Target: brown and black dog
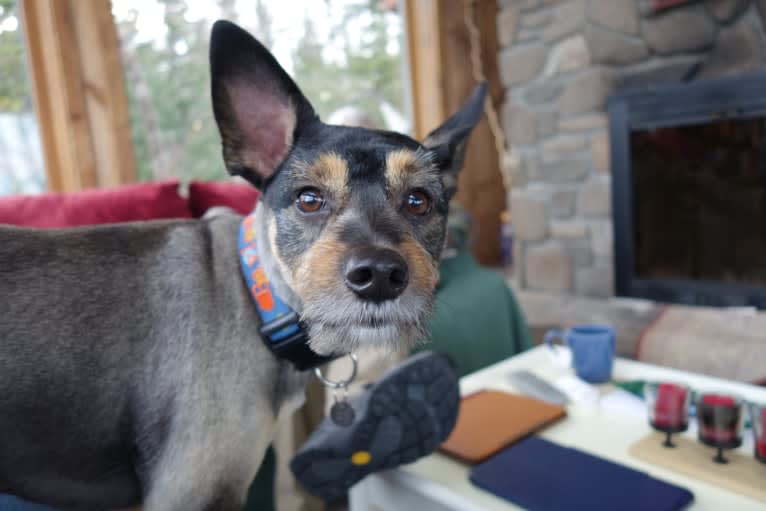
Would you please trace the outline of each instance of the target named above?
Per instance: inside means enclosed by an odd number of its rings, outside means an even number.
[[[276,417],[294,397],[300,397],[308,375],[275,356],[259,336],[260,321],[240,268],[237,243],[241,218],[226,216],[199,221],[165,221],[47,231],[1,227],[0,236],[0,490],[62,509],[102,510],[142,505],[149,511],[239,510],[272,436]],[[464,108],[420,143],[397,133],[323,124],[296,85],[265,48],[233,23],[218,21],[213,28],[210,51],[213,107],[220,131],[226,168],[263,190],[254,217],[262,264],[278,295],[298,313],[309,334],[311,350],[320,354],[343,354],[366,345],[402,349],[421,337],[431,308],[449,201],[454,193],[468,135],[481,114],[487,87],[479,86]]]

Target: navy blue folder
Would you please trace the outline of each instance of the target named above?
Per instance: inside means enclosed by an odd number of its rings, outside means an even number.
[[[691,492],[683,488],[655,479],[644,473],[571,448],[564,447],[532,435],[473,468],[469,477],[474,484],[511,502],[532,511],[584,510],[593,511],[673,511],[685,508],[694,498]]]

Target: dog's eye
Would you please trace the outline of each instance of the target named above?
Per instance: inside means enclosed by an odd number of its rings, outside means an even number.
[[[300,191],[296,200],[296,205],[301,212],[308,213],[315,213],[321,209],[325,202],[320,191],[315,188],[306,188]]]
[[[430,211],[431,201],[430,197],[425,192],[418,190],[414,190],[409,193],[405,202],[405,209],[411,214],[419,216],[425,215]]]

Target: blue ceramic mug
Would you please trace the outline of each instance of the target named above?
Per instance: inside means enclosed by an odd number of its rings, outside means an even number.
[[[556,329],[548,331],[545,335],[544,342],[551,349],[555,349],[554,340],[559,339],[572,350],[572,364],[578,377],[590,383],[602,383],[610,380],[615,352],[616,336],[614,331],[611,327],[603,325],[588,324],[574,326],[563,332]]]

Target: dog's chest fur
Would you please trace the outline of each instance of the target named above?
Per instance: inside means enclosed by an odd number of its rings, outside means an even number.
[[[238,216],[225,216],[205,221],[173,221],[115,227],[106,226],[57,232],[0,228],[0,336],[0,388],[14,390],[0,395],[0,488],[11,487],[38,500],[55,502],[61,494],[91,499],[101,494],[130,506],[140,499],[141,484],[152,478],[151,468],[168,450],[189,448],[189,444],[175,446],[170,439],[206,435],[196,429],[238,429],[216,432],[234,438],[259,437],[255,429],[269,429],[282,404],[302,391],[306,377],[276,359],[257,335],[259,321],[241,274],[237,254]],[[267,441],[270,431],[259,434]]]

